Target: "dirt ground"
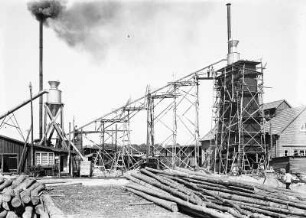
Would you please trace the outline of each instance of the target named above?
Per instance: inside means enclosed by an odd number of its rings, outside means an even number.
[[[87,217],[87,218],[94,217],[116,218],[133,217],[145,217],[182,218],[186,218],[191,217],[184,214],[171,212],[148,201],[124,190],[123,185],[126,181],[115,179],[112,182],[107,179],[77,179],[68,181],[69,185],[52,186],[52,184],[48,185],[48,189],[52,189],[49,194],[51,195],[56,205],[70,217],[82,218]],[[56,182],[56,180],[45,181],[51,183]]]

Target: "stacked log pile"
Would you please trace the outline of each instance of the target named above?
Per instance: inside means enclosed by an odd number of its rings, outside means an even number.
[[[14,179],[10,179],[0,178],[0,217],[21,217],[26,218],[39,217],[43,218],[56,217],[63,217],[63,213],[56,208],[53,203],[49,195],[42,193],[45,189],[45,185],[37,181],[33,178],[29,177],[25,175],[21,175]]]
[[[126,189],[131,192],[168,209],[172,211],[178,211],[200,217],[239,217],[237,218],[252,217],[264,218],[269,217],[279,217],[283,218],[292,217],[306,217],[306,198],[297,193],[290,190],[276,188],[255,184],[249,184],[228,179],[228,177],[223,177],[193,172],[185,172],[173,170],[171,171],[163,171],[150,168],[140,169],[140,173],[134,173],[126,176],[131,182],[126,185]]]

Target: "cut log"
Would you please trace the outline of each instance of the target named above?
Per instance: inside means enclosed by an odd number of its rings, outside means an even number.
[[[38,187],[41,183],[39,182],[35,182],[35,183],[31,185],[31,186],[26,189],[26,190],[31,191]]]
[[[154,189],[160,192],[164,192],[164,194],[170,194],[160,189],[145,182],[134,177],[130,175],[125,175],[125,179],[126,178],[131,181],[133,182],[147,187],[147,188]]]
[[[163,190],[166,191],[175,196],[177,196],[186,201],[189,201],[195,204],[201,205],[203,204],[202,200],[198,197],[197,199],[194,194],[188,195],[176,189],[174,189],[170,187],[163,184],[162,184],[156,180],[154,181],[148,180],[147,178],[140,174],[130,174],[133,176],[146,182]]]
[[[5,180],[0,186],[0,191],[1,191],[5,188],[11,185],[12,184],[12,180],[8,179],[9,180]]]
[[[41,191],[45,189],[45,184],[39,183],[39,185],[35,188],[32,190],[31,191],[31,196],[33,194],[34,195],[38,195]]]
[[[40,200],[39,193],[43,190],[45,189],[45,184],[41,184],[41,182],[36,188],[31,191],[31,201],[34,206],[38,204],[39,204]]]
[[[228,217],[233,217],[232,215],[221,213],[215,210],[207,208],[204,206],[196,205],[188,202],[177,197],[171,196],[173,195],[164,196],[164,195],[157,192],[144,187],[145,186],[142,186],[134,184],[128,184],[125,186],[148,194],[149,194],[153,196],[160,197],[160,198],[175,202],[179,205],[185,206],[186,207],[192,210],[194,210],[200,213],[203,217],[207,217],[208,214],[210,216],[213,217],[223,218]]]
[[[6,217],[7,218],[18,218],[18,215],[13,211],[8,211]]]
[[[33,214],[33,207],[31,206],[26,206],[25,209],[24,213],[22,214],[22,218],[32,218]]]
[[[27,178],[27,175],[21,174],[23,175],[18,176],[12,183],[11,188],[14,189]]]
[[[16,193],[18,192],[19,193],[23,190],[24,190],[31,186],[35,181],[35,179],[33,178],[27,178],[15,188],[14,191]]]
[[[20,197],[22,201],[24,204],[28,204],[31,200],[31,194],[29,190],[25,190],[20,193]]]
[[[133,189],[128,188],[126,189],[133,193],[149,201],[153,202],[158,205],[164,207],[164,208],[169,210],[173,212],[178,212],[178,208],[176,203],[169,201],[164,200],[144,193]]]
[[[18,194],[17,192],[13,198],[12,197],[11,203],[12,207],[16,208],[20,208],[18,207],[22,206],[22,202],[20,196],[19,192]]]
[[[50,218],[61,218],[65,217],[64,213],[57,207],[56,206],[53,201],[51,197],[47,194],[43,194],[42,196],[42,200],[45,207],[45,209],[49,215]]]
[[[4,183],[5,179],[4,177],[0,177],[0,185]]]
[[[7,214],[8,211],[6,210],[2,210],[0,213],[0,218],[5,218]]]
[[[39,204],[40,202],[40,196],[38,195],[31,195],[31,201],[33,206],[35,206]]]
[[[6,201],[2,202],[2,208],[5,210],[10,211],[11,209],[10,204],[9,206],[8,202],[4,202]]]
[[[12,188],[10,187],[8,187],[4,189],[3,192],[3,201],[7,202],[11,201],[12,197],[14,196],[14,192]]]
[[[48,213],[44,210],[44,206],[41,204],[40,204],[35,207],[35,211],[38,215],[39,213],[40,218],[49,218],[49,217]]]

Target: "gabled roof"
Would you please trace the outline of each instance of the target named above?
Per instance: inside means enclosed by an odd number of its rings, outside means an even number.
[[[215,137],[216,127],[215,125],[212,129],[201,138],[200,139],[199,141],[207,141],[214,140]]]
[[[290,106],[291,107],[289,103],[284,99],[280,100],[274,101],[273,102],[265,103],[262,105],[262,109],[265,110],[275,108],[277,108],[284,102]]]
[[[301,107],[292,108],[288,108],[283,110],[276,116],[266,123],[264,127],[265,127],[265,132],[270,132],[270,125],[272,130],[271,129],[272,134],[279,134],[283,132],[302,112],[306,110],[306,106],[299,106]]]

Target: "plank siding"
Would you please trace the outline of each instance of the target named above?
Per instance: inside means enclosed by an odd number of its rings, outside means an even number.
[[[279,146],[278,147],[278,157],[283,156],[284,156],[285,152],[285,150],[288,150],[288,154],[289,156],[293,156],[294,154],[294,150],[306,150],[306,132],[300,131],[301,126],[305,123],[306,123],[306,110],[304,110],[292,123],[288,125],[288,126],[280,135],[278,142]]]
[[[292,173],[306,173],[306,157],[278,157],[280,158],[275,158],[270,161],[270,166],[272,166],[274,170],[279,170],[282,168],[283,168],[290,171]]]

